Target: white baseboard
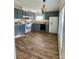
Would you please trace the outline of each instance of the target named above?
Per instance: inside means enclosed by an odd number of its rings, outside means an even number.
[[[23,35],[18,35],[14,37],[16,38],[21,37],[26,35],[24,35],[23,33]]]
[[[62,49],[60,39],[58,39],[58,43],[59,53],[59,59],[61,59],[61,53]]]

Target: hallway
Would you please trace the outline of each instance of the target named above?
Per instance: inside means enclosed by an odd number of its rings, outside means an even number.
[[[25,36],[18,38],[16,38],[16,59],[59,59],[58,43],[57,36],[56,34],[52,34],[45,32],[31,32],[26,34],[25,35]]]

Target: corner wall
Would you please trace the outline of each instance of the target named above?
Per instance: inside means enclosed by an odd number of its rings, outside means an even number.
[[[60,9],[59,14],[59,25],[58,38],[59,50],[60,59],[65,59],[65,13],[64,15],[65,11],[65,0],[60,0],[60,7],[59,11]],[[63,11],[63,9],[64,9],[64,10]]]

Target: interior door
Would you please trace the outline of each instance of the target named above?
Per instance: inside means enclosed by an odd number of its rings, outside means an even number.
[[[50,17],[49,20],[49,32],[53,33],[57,33],[58,32],[57,28],[58,30],[58,17]]]

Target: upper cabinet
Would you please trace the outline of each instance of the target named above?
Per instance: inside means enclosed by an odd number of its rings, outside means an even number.
[[[19,19],[23,16],[27,16],[27,12],[20,9],[14,8],[14,17],[15,19]]]
[[[16,8],[14,8],[14,18],[19,19],[17,18],[21,18],[22,14],[21,10]]]
[[[25,16],[28,16],[28,12],[25,12]]]
[[[18,18],[21,18],[22,16],[22,10],[18,9]]]
[[[22,14],[23,16],[27,16],[27,12],[22,10]]]
[[[14,8],[14,18],[18,18],[18,9]]]
[[[29,19],[35,19],[35,13],[29,11],[28,13],[29,17]]]
[[[35,13],[28,11],[28,12],[20,9],[14,8],[14,17],[15,19],[19,19],[23,16],[28,16],[30,20],[31,19],[35,19]]]

